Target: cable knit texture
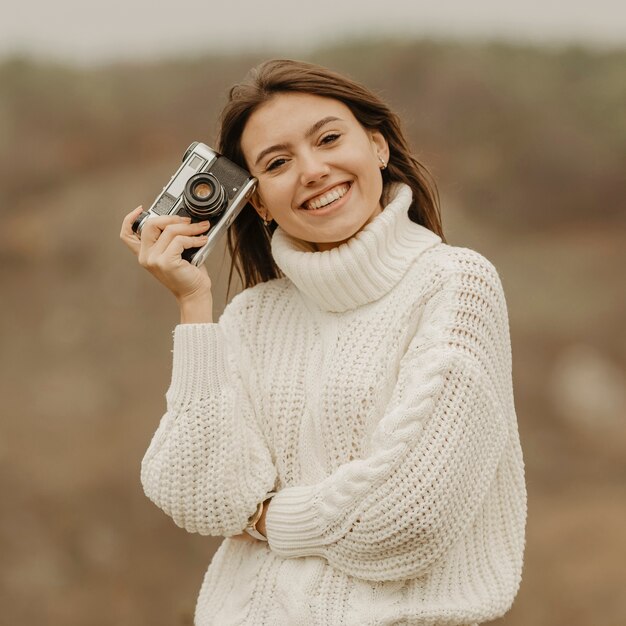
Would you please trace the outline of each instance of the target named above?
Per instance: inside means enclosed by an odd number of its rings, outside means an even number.
[[[178,325],[175,330],[172,383],[166,395],[167,409],[141,465],[145,493],[181,526],[193,532],[225,537],[205,576],[196,607],[196,625],[364,626],[476,624],[502,616],[511,606],[521,581],[526,515],[524,469],[513,399],[508,318],[502,285],[492,264],[475,251],[443,244],[438,236],[409,220],[410,188],[398,184],[388,190],[391,200],[380,215],[346,243],[322,253],[276,229],[271,250],[285,277],[257,285],[233,298],[217,324]],[[258,504],[269,491],[277,491],[267,510],[267,542],[246,543],[228,538],[241,532]]]

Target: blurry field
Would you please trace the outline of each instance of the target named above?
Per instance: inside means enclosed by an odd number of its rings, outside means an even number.
[[[250,56],[80,70],[38,65],[18,59],[0,64],[0,254],[2,355],[0,441],[0,589],[1,623],[20,625],[118,626],[189,624],[202,575],[220,539],[192,536],[181,530],[142,495],[138,465],[161,415],[170,372],[171,333],[178,316],[170,295],[138,266],[117,238],[122,216],[132,208],[152,201],[193,139],[214,143],[217,115],[228,87],[261,57]],[[626,299],[624,288],[626,217],[626,52],[594,53],[579,49],[553,50],[480,45],[382,42],[327,50],[310,58],[349,73],[379,91],[399,111],[417,154],[433,171],[442,195],[444,226],[449,243],[478,249],[496,265],[503,281],[510,313],[517,412],[526,464],[529,505],[526,560],[521,589],[512,611],[498,625],[619,626],[625,623],[626,485]],[[220,249],[208,261],[216,287],[216,315],[224,308],[228,263]]]

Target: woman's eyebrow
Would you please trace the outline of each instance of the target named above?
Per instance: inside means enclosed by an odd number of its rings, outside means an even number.
[[[323,127],[325,125],[333,121],[341,121],[341,119],[334,116],[328,116],[313,124],[311,127],[305,134],[305,137],[308,138],[310,137]]]
[[[313,124],[305,133],[305,137],[308,138],[315,134],[318,131],[325,125],[333,121],[343,121],[339,118],[334,116],[328,116]],[[273,145],[261,151],[257,157],[255,162],[255,166],[268,154],[275,151],[286,150],[289,146],[289,144],[282,143]]]

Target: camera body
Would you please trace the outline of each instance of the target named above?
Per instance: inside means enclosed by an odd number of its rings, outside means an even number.
[[[174,215],[191,218],[191,222],[209,221],[211,225],[208,231],[208,240],[202,247],[188,249],[183,252],[182,257],[194,265],[201,265],[219,238],[230,226],[255,190],[257,181],[246,171],[201,142],[193,142],[184,154],[181,165],[147,211],[142,212],[132,225],[132,230],[139,235],[147,219],[157,216]]]

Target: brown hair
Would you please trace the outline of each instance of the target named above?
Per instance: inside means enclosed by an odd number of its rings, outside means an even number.
[[[321,66],[293,60],[269,60],[252,69],[244,81],[231,88],[228,102],[222,113],[218,149],[223,155],[242,167],[247,168],[241,146],[241,137],[249,117],[261,105],[279,93],[298,92],[332,98],[345,104],[364,128],[379,131],[388,142],[390,153],[388,166],[383,171],[383,184],[402,182],[410,186],[413,192],[413,201],[409,209],[410,219],[436,233],[445,241],[442,229],[437,189],[428,171],[412,155],[402,131],[399,118],[378,96],[362,85],[342,75]],[[252,206],[247,204],[228,231],[228,246],[232,261],[229,279],[229,290],[234,267],[246,288],[282,275],[271,254],[271,236],[276,227],[275,221],[266,227]]]

